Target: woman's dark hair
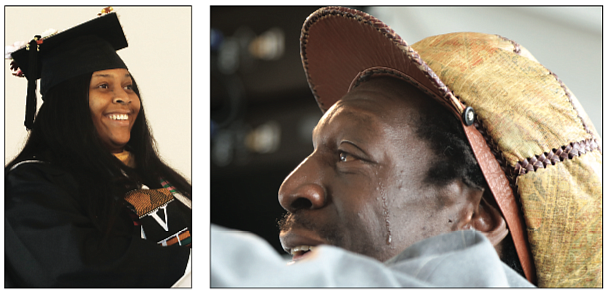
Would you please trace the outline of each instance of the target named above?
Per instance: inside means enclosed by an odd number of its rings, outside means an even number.
[[[167,180],[181,193],[190,198],[191,186],[187,180],[171,168],[162,162],[156,151],[155,143],[146,120],[143,104],[131,131],[130,139],[126,147],[135,158],[136,168],[132,169],[126,166],[104,147],[99,138],[91,117],[88,99],[90,83],[92,72],[65,81],[50,89],[44,97],[44,102],[39,110],[23,150],[5,168],[5,176],[12,166],[22,161],[35,158],[54,165],[71,173],[79,185],[79,201],[91,219],[101,231],[108,233],[115,219],[124,206],[122,199],[126,192],[137,187],[138,183],[144,183],[151,188],[161,188],[160,178]],[[133,90],[141,98],[135,80],[133,80]]]

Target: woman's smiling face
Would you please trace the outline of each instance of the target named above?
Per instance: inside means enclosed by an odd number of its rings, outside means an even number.
[[[133,82],[130,73],[125,69],[111,69],[107,70],[97,71],[92,74],[89,91],[89,105],[93,122],[97,132],[104,145],[110,152],[115,153],[122,152],[125,145],[130,141],[130,132],[140,110],[141,104],[138,96],[133,89]]]

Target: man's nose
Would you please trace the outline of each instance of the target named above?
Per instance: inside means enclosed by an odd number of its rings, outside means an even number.
[[[312,210],[324,207],[327,200],[326,191],[322,182],[322,167],[316,160],[313,154],[307,158],[296,168],[291,173],[284,181],[281,186],[278,193],[278,199],[281,206],[286,210],[292,213],[301,209],[308,209]]]

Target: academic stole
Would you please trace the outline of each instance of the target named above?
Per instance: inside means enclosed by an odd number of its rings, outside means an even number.
[[[191,201],[188,197],[182,196],[167,180],[159,179],[163,187],[158,189],[150,189],[146,188],[133,190],[127,193],[125,197],[135,226],[139,226],[141,230],[141,238],[155,241],[160,245],[165,247],[175,245],[191,247],[191,236],[189,226],[184,217],[184,211],[180,206],[185,206],[191,211]]]

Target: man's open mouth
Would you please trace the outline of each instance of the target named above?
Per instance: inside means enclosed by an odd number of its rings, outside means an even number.
[[[294,256],[298,255],[302,255],[314,249],[316,247],[314,246],[301,245],[290,249],[290,254]]]
[[[285,250],[290,253],[293,257],[292,261],[295,262],[300,260],[304,258],[314,249],[315,249],[315,246],[303,245],[299,246],[298,246],[288,249]]]
[[[280,241],[285,251],[293,256],[293,261],[297,261],[309,256],[312,251],[318,246],[322,244],[326,244],[325,240],[319,237],[319,235],[312,231],[301,229],[303,228],[294,228],[287,231],[280,231]]]

